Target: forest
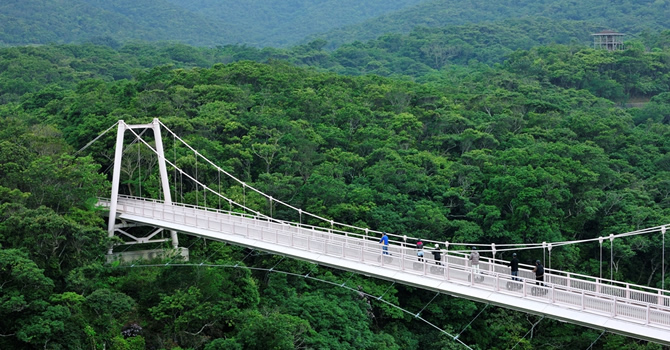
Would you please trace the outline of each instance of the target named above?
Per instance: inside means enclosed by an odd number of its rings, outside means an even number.
[[[126,263],[106,263],[107,248],[120,240],[107,237],[105,211],[96,206],[98,196],[109,196],[114,135],[106,135],[81,151],[91,141],[121,118],[128,123],[146,123],[157,117],[206,157],[255,188],[303,210],[347,224],[438,241],[516,244],[595,238],[668,224],[670,214],[670,30],[651,20],[626,44],[624,50],[612,52],[591,49],[588,35],[601,27],[575,15],[569,19],[539,17],[433,27],[425,26],[337,45],[315,37],[297,46],[257,48],[251,45],[192,46],[177,42],[146,42],[110,35],[86,42],[0,47],[0,349],[371,349],[465,349],[438,329],[454,334],[473,349],[664,349],[661,345],[422,290],[235,246],[180,235],[180,245],[190,249],[189,261],[172,259]],[[660,235],[642,235],[604,243],[614,263],[602,265],[604,274],[618,280],[659,288],[670,283],[662,280],[664,244]],[[122,193],[161,197],[149,150],[127,140],[129,162],[123,164]],[[601,268],[597,243],[556,248],[552,267],[595,276]],[[217,207],[199,196],[197,186],[180,186],[180,201]],[[173,149],[174,162],[186,169],[198,167],[196,158],[185,149]],[[228,181],[223,188],[230,198],[242,198],[245,188]],[[650,16],[662,15],[666,2],[649,3]],[[518,252],[524,264],[539,258],[537,250]],[[200,168],[202,180],[214,185],[217,174]],[[418,312],[439,330],[403,310]],[[370,298],[341,286],[348,286],[383,299]],[[608,7],[612,12],[626,7],[623,1]],[[261,198],[244,198],[256,205],[266,205]],[[639,17],[646,14],[639,8],[629,12]],[[409,7],[411,0],[393,4]]]
[[[626,51],[608,52],[558,45],[516,51],[502,64],[449,65],[406,72],[400,77],[365,74],[365,60],[347,62],[360,74],[346,75],[328,71],[328,66],[296,64],[304,48],[282,51],[286,58],[248,59],[265,51],[242,46],[210,49],[135,43],[115,49],[91,44],[7,48],[0,50],[1,85],[0,209],[2,348],[223,349],[431,349],[460,348],[459,344],[395,308],[361,299],[356,293],[317,282],[260,270],[196,267],[198,262],[268,268],[280,262],[281,271],[301,273],[308,271],[322,280],[349,283],[379,296],[405,309],[421,309],[432,297],[431,293],[257,252],[181,236],[182,245],[190,247],[192,267],[134,267],[104,264],[107,244],[103,215],[95,206],[95,197],[108,194],[111,138],[100,140],[80,155],[74,153],[119,119],[140,123],[157,117],[210,159],[248,183],[299,208],[349,224],[451,242],[522,243],[599,237],[667,223],[670,214],[668,144],[670,101],[667,91],[670,51],[661,44],[649,52],[643,43],[631,43]],[[525,335],[536,317],[489,306],[459,338],[477,349],[588,347],[600,332],[550,320],[540,322],[532,338]],[[616,240],[613,273],[616,279],[661,287],[661,237],[649,236]],[[449,332],[458,333],[485,305],[442,295],[426,307],[425,317]],[[598,246],[578,246],[554,252],[554,267],[597,276]],[[661,349],[658,345],[605,333],[594,348]],[[641,108],[624,109],[619,102],[640,96],[650,100]],[[145,196],[158,196],[155,178],[143,178]],[[125,175],[124,191],[134,193],[140,184],[134,175]],[[177,163],[192,167],[193,155],[179,153]],[[336,50],[325,61],[344,62]],[[240,193],[242,188],[231,185],[229,191]],[[194,200],[187,188],[183,198]],[[521,254],[525,262],[537,257]]]
[[[582,35],[584,31],[593,29],[592,34],[607,28],[627,34],[627,39],[638,39],[648,34],[670,29],[667,19],[670,15],[670,3],[666,0],[596,0],[582,1],[560,0],[509,1],[435,0],[190,0],[24,0],[0,2],[0,46],[58,44],[93,42],[100,43],[111,39],[124,43],[140,40],[153,42],[162,41],[211,47],[241,44],[258,48],[289,48],[316,40],[326,40],[328,49],[335,49],[345,44],[374,40],[386,34],[407,34],[418,28],[434,29],[470,25],[495,26],[497,30],[511,31],[523,41],[533,40],[543,44],[556,43],[565,44],[574,41],[584,45],[591,37]],[[524,30],[515,30],[513,22],[538,19],[561,23],[558,33],[551,30],[540,31],[526,40]],[[528,49],[524,45],[512,49]],[[486,32],[495,35],[496,31]]]

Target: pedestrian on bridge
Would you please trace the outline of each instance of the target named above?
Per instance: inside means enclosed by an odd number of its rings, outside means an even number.
[[[470,259],[474,274],[478,274],[479,272],[479,264],[480,256],[478,251],[477,253],[477,249],[476,247],[472,247],[472,249],[471,253],[469,257],[469,261]]]
[[[511,275],[514,276],[518,276],[519,268],[519,261],[516,253],[513,253],[513,257],[511,261],[507,264],[511,267]],[[512,277],[512,280],[516,281],[520,281],[519,280],[518,278]]]
[[[416,244],[417,248],[417,253],[419,263],[424,261],[423,257],[424,257],[423,243],[421,239],[419,239]]]
[[[379,242],[383,244],[382,248],[383,250],[383,254],[385,255],[389,255],[388,249],[389,241],[387,234],[384,232],[383,231],[382,236]]]
[[[539,285],[544,286],[544,268],[540,261],[541,260],[536,260],[535,264],[535,268],[532,271],[535,273],[536,277],[536,285]]]
[[[441,262],[441,252],[439,248],[439,244],[435,244],[435,249],[436,250],[432,251],[436,265],[442,265]]]

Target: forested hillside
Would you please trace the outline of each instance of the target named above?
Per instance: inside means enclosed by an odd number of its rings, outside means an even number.
[[[214,45],[236,41],[225,41],[232,36],[230,29],[221,23],[172,5],[165,0],[116,0],[112,1],[98,0],[22,0],[20,1],[0,1],[0,46],[14,45],[64,43],[105,40],[124,41],[135,39],[151,41],[178,41],[201,45]]]
[[[392,304],[420,315],[476,349],[545,348],[656,349],[660,346],[559,322],[419,290],[236,247],[180,236],[180,243],[191,250],[191,266],[177,266],[177,261],[160,262],[159,266],[104,264],[108,240],[102,213],[94,207],[96,195],[107,195],[113,135],[101,139],[82,153],[74,153],[119,119],[140,124],[157,117],[202,153],[249,184],[296,207],[340,222],[440,241],[504,244],[592,238],[669,223],[670,163],[670,97],[667,91],[670,68],[667,34],[653,35],[621,52],[596,51],[579,45],[556,45],[512,52],[503,64],[454,65],[455,55],[437,65],[429,49],[414,58],[415,48],[440,37],[439,31],[424,29],[407,36],[386,36],[365,45],[353,44],[329,53],[319,41],[288,50],[230,46],[212,49],[134,43],[113,48],[88,44],[0,49],[0,330],[1,349],[310,349],[462,349],[459,343]],[[604,273],[620,280],[661,287],[662,237],[649,235],[617,239],[612,247],[614,266],[604,265]],[[599,274],[599,252],[597,244],[555,248],[552,267],[593,275]],[[144,155],[124,170],[122,192],[159,197],[156,179],[149,170],[151,159],[135,143],[129,153]],[[637,95],[651,100],[643,108],[623,109],[616,103]],[[175,161],[186,168],[195,166],[192,153],[175,149]],[[181,187],[182,200],[195,202],[197,187]],[[232,198],[241,198],[244,188],[226,183],[225,190]],[[271,268],[335,283],[331,284],[267,271]],[[344,284],[384,299],[387,303],[337,286]],[[538,253],[520,252],[522,262],[533,261]],[[387,64],[387,77],[367,73]],[[204,180],[215,184],[216,174],[200,170]],[[471,46],[483,42],[473,33]],[[343,68],[358,75],[339,75]]]
[[[365,2],[349,0],[322,0],[318,1],[288,0],[257,1],[253,0],[201,0],[197,1],[167,0],[27,0],[23,1],[4,1],[0,3],[0,46],[11,45],[62,43],[109,40],[124,42],[131,40],[158,41],[170,41],[205,46],[213,46],[229,44],[244,44],[255,47],[269,46],[280,47],[292,45],[309,35],[355,23],[416,4],[422,0],[370,0]]]
[[[175,5],[207,17],[218,20],[230,27],[235,40],[227,40],[222,43],[241,43],[255,47],[285,47],[294,45],[309,35],[320,33],[336,28],[358,23],[368,19],[410,7],[426,0],[368,0],[364,1],[354,0],[197,0],[193,1],[173,0],[167,0]]]
[[[475,36],[493,36],[488,41],[477,38],[478,43],[490,48],[528,49],[530,45],[580,43],[588,43],[591,33],[606,29],[613,29],[635,38],[669,29],[670,5],[667,0],[606,1],[602,0],[576,1],[527,1],[400,0],[386,1],[321,0],[317,1],[297,0],[282,1],[182,0],[113,0],[27,0],[0,2],[0,46],[56,43],[107,42],[126,43],[133,40],[177,42],[210,47],[233,44],[261,47],[286,48],[320,39],[326,41],[323,47],[333,49],[347,43],[372,41],[385,34],[396,35],[444,27],[444,44],[459,47],[458,39],[468,43]],[[463,38],[455,34],[463,29],[457,26],[466,26],[471,32]],[[474,46],[464,50],[475,56],[480,47]],[[483,62],[491,57],[476,58]]]
[[[493,25],[471,25],[448,27],[437,29],[418,29],[407,35],[386,35],[370,42],[346,45],[334,51],[324,50],[325,42],[317,40],[291,49],[256,48],[235,45],[213,48],[196,48],[181,44],[128,43],[124,45],[107,42],[103,45],[51,45],[39,47],[21,47],[0,49],[0,102],[18,101],[23,94],[35,91],[55,82],[59,87],[74,88],[79,82],[93,78],[108,81],[132,78],[134,71],[161,65],[172,65],[176,68],[209,67],[217,63],[228,63],[244,60],[263,62],[281,60],[326,71],[355,76],[370,74],[416,80],[420,82],[438,81],[441,85],[453,75],[466,74],[470,70],[488,70],[490,66],[503,63],[508,70],[556,87],[585,89],[595,95],[618,103],[640,100],[646,101],[654,95],[667,91],[670,85],[667,62],[670,45],[670,31],[646,35],[643,40],[630,42],[626,51],[606,53],[575,43],[534,47],[544,44],[532,38],[538,27],[548,29],[557,36],[563,35],[564,22],[519,20],[510,22],[508,27]],[[513,28],[517,39],[507,41],[509,31],[504,28]],[[516,52],[519,46],[527,48]]]
[[[407,33],[418,27],[440,27],[452,25],[472,24],[486,22],[496,22],[508,19],[516,19],[540,17],[550,18],[555,20],[586,21],[591,25],[601,29],[612,29],[631,35],[637,35],[646,31],[655,32],[670,28],[667,20],[670,16],[670,2],[666,0],[636,0],[620,1],[598,0],[581,1],[563,0],[523,0],[517,1],[505,0],[499,1],[477,0],[432,0],[413,7],[391,13],[357,24],[333,30],[327,33],[311,36],[308,40],[319,38],[326,40],[333,48],[347,42],[370,40],[387,33]],[[548,32],[542,37],[553,37],[553,33]]]

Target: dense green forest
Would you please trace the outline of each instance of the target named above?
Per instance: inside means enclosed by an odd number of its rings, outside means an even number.
[[[589,40],[588,34],[605,29],[613,29],[635,38],[669,29],[670,6],[667,0],[610,1],[596,0],[578,2],[565,0],[517,1],[411,0],[370,0],[364,1],[342,0],[234,0],[113,0],[23,0],[0,2],[0,46],[94,42],[167,41],[211,47],[240,44],[256,47],[289,48],[298,44],[306,44],[318,39],[326,41],[325,48],[334,49],[344,44],[372,40],[387,34],[407,34],[418,28],[438,28],[460,26],[469,26],[472,32],[461,38],[451,30],[446,30],[443,44],[455,47],[474,55],[481,47],[459,48],[458,38],[468,43],[477,36],[491,35],[499,40],[476,40],[486,48],[507,47],[512,50],[525,49],[532,43],[542,45],[552,43],[567,44],[571,42],[584,43]],[[532,25],[517,24],[526,20]]]
[[[468,75],[470,71],[487,71],[500,64],[496,69],[528,77],[545,86],[586,90],[595,95],[618,103],[648,99],[668,89],[670,82],[668,72],[668,50],[670,46],[670,31],[647,35],[639,40],[627,42],[629,50],[607,54],[574,42],[563,45],[548,45],[535,39],[540,32],[549,31],[559,36],[579,27],[549,20],[521,20],[507,22],[509,31],[497,25],[471,25],[447,27],[438,29],[420,28],[406,35],[390,34],[368,42],[348,44],[333,51],[324,50],[326,42],[318,40],[288,49],[263,48],[259,49],[244,45],[230,45],[214,48],[192,47],[182,44],[132,42],[124,44],[110,39],[102,44],[64,45],[51,45],[36,47],[13,47],[0,50],[0,102],[18,102],[25,93],[33,93],[52,84],[55,89],[73,89],[82,81],[93,79],[109,82],[132,78],[139,71],[161,65],[171,65],[175,68],[209,67],[218,63],[226,64],[244,60],[260,62],[285,61],[298,66],[312,67],[318,71],[358,76],[371,74],[424,83],[448,84],[451,77]]]
[[[352,24],[417,4],[423,0],[369,0],[365,1],[341,0],[243,0],[201,0],[197,1],[163,0],[27,0],[23,1],[4,1],[0,3],[0,45],[13,45],[63,43],[80,43],[86,41],[103,41],[112,38],[119,41],[139,40],[152,41],[168,41],[211,46],[243,43],[256,47],[270,46],[281,47],[292,45],[302,40],[305,36]]]
[[[364,1],[352,0],[220,0],[201,0],[185,2],[180,0],[167,0],[175,5],[204,16],[221,21],[231,28],[233,37],[223,42],[224,44],[235,43],[242,43],[256,47],[283,47],[292,46],[303,40],[306,36],[349,25],[359,23],[365,20],[396,11],[424,2],[426,0],[368,0]]]
[[[96,195],[108,195],[112,136],[101,139],[82,153],[74,153],[119,119],[138,124],[157,117],[207,157],[251,185],[294,206],[344,223],[449,242],[521,243],[591,238],[669,223],[670,213],[670,116],[668,32],[647,36],[618,52],[597,51],[578,44],[541,46],[482,53],[436,59],[435,51],[420,49],[456,30],[474,33],[461,39],[475,47],[483,42],[475,33],[487,25],[468,25],[443,29],[418,29],[408,35],[390,35],[327,52],[321,40],[288,49],[257,49],[245,46],[195,48],[180,44],[51,45],[0,49],[0,299],[0,348],[7,349],[430,349],[463,349],[460,344],[393,305],[415,312],[427,305],[421,316],[476,349],[588,348],[601,349],[661,349],[657,345],[589,329],[544,318],[529,336],[528,331],[541,318],[442,295],[433,300],[433,293],[232,246],[180,236],[182,246],[190,248],[192,266],[105,265],[108,244],[102,212],[94,207]],[[643,236],[615,240],[613,273],[618,280],[661,287],[661,236]],[[599,272],[598,245],[582,245],[554,250],[553,267],[593,275]],[[123,191],[158,196],[158,187],[145,159],[138,171],[125,170]],[[273,268],[357,288],[390,304],[323,282],[262,270]],[[193,166],[193,155],[180,149],[175,160],[184,167]],[[650,101],[640,108],[624,109],[620,103],[639,97]],[[244,189],[229,183],[225,191],[239,197]],[[196,200],[193,187],[181,194],[186,201]],[[535,260],[535,253],[520,253],[523,262]],[[215,174],[204,172],[199,175],[213,183]]]
[[[670,14],[670,3],[666,0],[634,0],[628,1],[618,0],[614,1],[604,0],[575,1],[571,0],[526,0],[514,1],[506,0],[498,1],[476,0],[429,0],[416,6],[390,13],[356,24],[332,30],[326,33],[313,35],[308,40],[319,38],[326,40],[334,47],[350,42],[371,40],[387,33],[408,33],[418,26],[431,27],[441,27],[451,25],[473,24],[487,22],[497,22],[508,19],[521,19],[543,17],[557,20],[584,21],[601,29],[612,29],[632,35],[669,29],[667,19]],[[547,32],[542,37],[553,37],[553,33]]]

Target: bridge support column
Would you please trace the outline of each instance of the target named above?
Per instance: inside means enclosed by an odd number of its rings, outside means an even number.
[[[123,147],[125,131],[131,129],[152,129],[155,139],[159,170],[160,180],[165,204],[172,204],[171,193],[168,176],[159,120],[155,117],[151,124],[131,125],[126,124],[123,120],[119,120],[118,124],[112,180],[112,185],[108,226],[108,237],[113,237],[117,231],[117,212],[123,151]],[[157,240],[149,241],[153,236],[142,238],[135,238],[131,235],[127,235],[136,240],[130,244],[147,243],[156,243],[164,240]],[[173,249],[178,249],[179,245],[177,232],[172,230],[170,233],[170,240]],[[110,246],[107,253],[109,255],[113,254],[113,246]]]
[[[159,120],[155,117],[152,122],[152,126],[155,138],[157,155],[158,155],[158,161],[161,183],[164,195],[164,200],[165,204],[172,205],[171,192],[169,186],[169,182],[168,178],[161,133],[160,128]],[[177,232],[173,230],[171,233],[172,248],[177,249],[178,247],[178,241]]]
[[[116,213],[118,202],[118,196],[120,180],[120,175],[123,147],[124,134],[126,126],[123,120],[119,120],[118,125],[115,152],[115,156],[112,179],[112,183],[111,198],[109,212],[108,231],[108,235],[110,238],[114,236],[115,231]],[[113,246],[109,245],[108,254],[113,254]]]

